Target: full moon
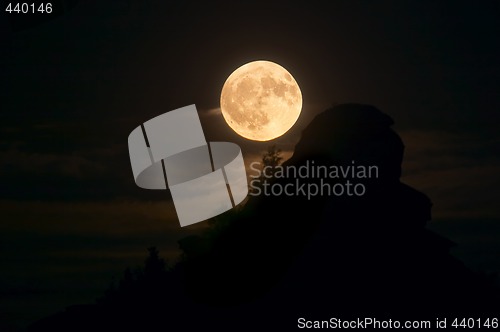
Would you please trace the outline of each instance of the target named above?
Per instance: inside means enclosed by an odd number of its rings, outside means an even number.
[[[258,141],[268,141],[283,135],[295,124],[301,112],[302,106],[302,94],[296,81],[286,69],[275,63],[268,61],[253,61],[238,68],[228,77],[223,86],[220,99],[221,111],[225,120],[234,131],[245,138]]]

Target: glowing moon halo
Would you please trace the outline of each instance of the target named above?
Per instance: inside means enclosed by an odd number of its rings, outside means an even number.
[[[283,135],[294,125],[300,114],[302,107],[302,96],[299,86],[293,77],[286,69],[275,63],[268,61],[254,61],[237,68],[227,79],[223,86],[220,99],[221,111],[226,122],[238,134],[248,139],[260,141],[268,141]]]

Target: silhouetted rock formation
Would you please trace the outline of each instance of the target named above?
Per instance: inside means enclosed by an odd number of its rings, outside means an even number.
[[[370,317],[400,319],[433,319],[449,315],[460,317],[475,317],[498,313],[498,292],[486,279],[471,272],[449,254],[449,250],[453,243],[425,229],[425,223],[431,219],[431,203],[427,196],[400,182],[404,146],[398,135],[391,129],[392,119],[372,106],[353,104],[335,106],[317,116],[304,131],[293,156],[282,167],[298,167],[306,165],[326,166],[373,165],[378,166],[378,178],[356,178],[366,189],[365,195],[320,195],[308,198],[300,195],[253,197],[225,228],[209,239],[191,238],[182,243],[186,254],[183,261],[159,280],[137,283],[117,293],[79,318],[69,312],[54,321],[66,323],[66,329],[50,320],[34,325],[33,330],[75,330],[67,326],[87,326],[98,321],[104,326],[128,330],[161,324],[173,330],[212,326],[234,330],[253,329],[257,326],[276,324],[279,329],[296,328],[299,316],[314,319]],[[300,183],[322,185],[326,181],[330,186],[345,180],[337,178],[307,178]],[[273,185],[296,184],[296,178],[275,178]]]
[[[481,314],[493,310],[492,284],[485,285],[484,280],[470,271],[448,253],[454,243],[425,229],[425,223],[431,219],[431,202],[427,196],[400,182],[404,146],[400,138],[391,128],[393,120],[371,105],[343,104],[321,113],[305,129],[292,157],[282,166],[299,168],[306,165],[327,166],[371,165],[378,165],[378,178],[355,179],[365,185],[366,192],[363,196],[327,195],[311,197],[283,195],[253,198],[246,206],[246,211],[215,241],[213,250],[206,255],[185,263],[190,287],[200,299],[224,305],[257,298],[272,289],[265,301],[273,303],[270,308],[284,306],[303,314],[310,309],[312,314],[339,312],[348,313],[429,315],[434,317],[458,312]],[[282,187],[296,183],[296,178],[277,178],[274,182]],[[307,178],[300,183],[322,185],[321,178]],[[202,274],[210,287],[196,281]],[[332,186],[343,179],[326,179]]]

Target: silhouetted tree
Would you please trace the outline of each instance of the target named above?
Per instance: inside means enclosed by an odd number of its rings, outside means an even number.
[[[283,159],[281,155],[281,150],[275,145],[269,145],[267,150],[262,156],[260,173],[258,177],[250,179],[251,182],[249,191],[257,191],[257,187],[262,187],[263,184],[272,180],[277,170]]]
[[[148,249],[149,254],[145,261],[144,267],[139,267],[132,269],[129,267],[125,269],[122,277],[118,282],[118,286],[113,282],[105,293],[103,297],[98,299],[97,302],[103,304],[108,304],[123,305],[128,302],[138,301],[141,298],[150,298],[152,293],[160,295],[170,287],[168,279],[170,270],[165,260],[160,257],[159,251],[155,246]]]
[[[131,288],[135,282],[136,280],[132,271],[131,268],[127,267],[124,272],[122,280],[120,280],[119,289],[122,290],[127,290]]]
[[[281,149],[277,148],[276,145],[273,145],[268,147],[267,152],[263,155],[262,160],[263,164],[266,166],[270,166],[274,167],[278,166],[281,162],[283,158],[281,156]]]
[[[148,248],[149,255],[145,262],[144,275],[146,279],[159,277],[165,274],[166,270],[166,263],[163,259],[159,257],[159,250],[155,247]]]

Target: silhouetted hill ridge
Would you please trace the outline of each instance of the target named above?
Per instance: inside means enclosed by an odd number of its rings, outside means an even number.
[[[69,310],[32,326],[32,331],[56,331],[75,326],[84,327],[94,324],[127,330],[158,326],[169,327],[173,330],[214,327],[224,330],[253,330],[264,323],[281,329],[296,328],[296,318],[307,316],[328,319],[333,316],[345,318],[371,316],[379,318],[435,318],[450,315],[457,317],[486,316],[499,312],[498,291],[486,277],[473,273],[450,254],[452,242],[426,229],[425,225],[431,218],[432,203],[426,195],[400,182],[404,146],[399,136],[392,130],[393,120],[373,106],[356,104],[344,104],[332,108],[317,116],[304,131],[292,157],[284,163],[283,167],[298,167],[314,161],[316,165],[350,165],[354,159],[360,165],[377,165],[380,171],[378,179],[360,179],[366,187],[366,194],[361,196],[316,196],[309,199],[299,195],[264,196],[252,197],[242,211],[225,214],[231,221],[209,236],[193,237],[181,243],[185,253],[182,261],[170,270],[166,269],[155,252],[151,251],[145,270],[151,274],[128,275],[122,287],[109,294],[96,306],[82,308],[81,316]],[[275,178],[271,184],[284,186],[297,180],[289,178]],[[306,184],[319,184],[321,179],[304,179]],[[327,179],[332,186],[343,179]],[[147,265],[157,267],[148,270]]]

